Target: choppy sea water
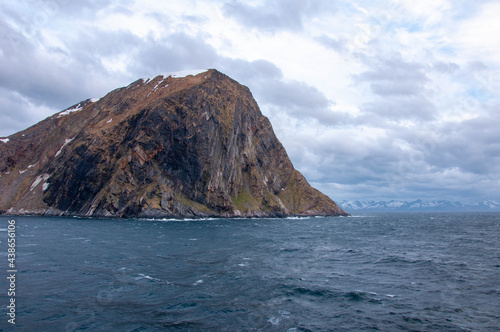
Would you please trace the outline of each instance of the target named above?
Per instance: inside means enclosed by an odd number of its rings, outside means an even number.
[[[67,218],[15,217],[17,241],[16,330],[25,331],[382,331],[498,331],[500,324],[500,213],[467,214],[461,213],[387,214],[366,214],[345,218],[169,220],[106,220]],[[7,217],[1,217],[0,223],[0,272],[2,277],[0,330],[13,330],[6,315],[7,295]]]

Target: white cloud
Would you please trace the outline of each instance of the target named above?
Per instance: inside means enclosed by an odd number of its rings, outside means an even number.
[[[427,28],[431,28],[435,25],[439,25],[444,19],[446,19],[449,12],[452,7],[452,3],[447,0],[422,0],[418,1],[406,0],[401,0],[399,2],[403,9],[412,16],[412,18]]]
[[[496,2],[490,2],[481,5],[478,14],[461,22],[461,23],[454,32],[453,37],[461,51],[471,58],[481,59],[484,61],[498,62],[498,51],[500,48],[500,40],[498,37],[500,34],[500,22],[498,18],[500,17],[500,3]]]

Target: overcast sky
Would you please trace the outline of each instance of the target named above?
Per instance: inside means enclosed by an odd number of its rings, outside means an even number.
[[[447,199],[468,202],[485,199],[500,200],[500,1],[391,0],[372,1],[275,0],[263,1],[223,0],[219,1],[161,0],[62,0],[16,1],[0,0],[0,136],[8,136],[84,99],[98,97],[138,79],[168,72],[204,68],[215,68],[249,87],[265,115],[269,117],[277,135],[287,150],[294,164],[313,185],[337,201],[360,199]]]

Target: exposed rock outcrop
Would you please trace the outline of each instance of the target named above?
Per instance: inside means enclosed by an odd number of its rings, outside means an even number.
[[[86,100],[52,116],[29,128],[0,141],[0,210],[5,214],[22,214],[109,217],[196,217],[217,216],[222,217],[312,215],[347,215],[336,203],[309,185],[306,180],[293,166],[285,150],[274,134],[269,120],[262,115],[248,88],[214,69],[185,77],[161,76],[148,80],[139,79],[126,87],[117,89],[98,100]]]

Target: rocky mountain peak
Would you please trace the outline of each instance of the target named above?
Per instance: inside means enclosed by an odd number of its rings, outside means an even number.
[[[109,217],[260,216],[315,215],[347,215],[332,200],[310,186],[302,175],[294,168],[283,147],[276,137],[268,119],[262,115],[249,89],[214,69],[188,75],[172,74],[137,80],[126,87],[112,91],[102,98],[85,100],[58,113],[25,130],[0,140],[0,211],[10,214],[68,215]]]

